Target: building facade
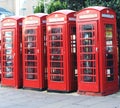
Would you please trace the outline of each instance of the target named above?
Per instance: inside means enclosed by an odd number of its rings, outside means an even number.
[[[15,13],[15,0],[0,0],[0,7],[1,7],[14,13]]]
[[[36,7],[37,5],[39,0],[0,0],[0,7],[5,8],[5,9],[10,11],[14,13],[16,14],[14,15],[20,15],[25,16],[33,13],[35,5]]]

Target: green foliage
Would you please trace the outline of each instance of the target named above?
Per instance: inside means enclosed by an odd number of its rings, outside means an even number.
[[[69,9],[77,11],[78,10],[82,9],[84,6],[84,0],[69,0],[68,3],[68,7]]]
[[[34,13],[44,13],[44,5],[42,1],[40,4],[40,1],[36,7],[35,6]]]
[[[64,9],[68,8],[69,9],[77,11],[83,8],[90,6],[103,6],[112,8],[114,11],[115,9],[115,11],[117,15],[117,25],[119,29],[120,27],[120,0],[51,0],[51,3],[47,5],[47,13],[49,13],[53,12],[57,10]],[[44,12],[44,7],[43,0],[39,0],[42,1],[42,2],[43,3],[39,2],[34,11],[35,13],[40,12]]]
[[[76,11],[82,9],[84,6],[84,0],[59,0],[62,2],[66,2],[67,6],[68,9],[75,10]]]
[[[66,9],[67,7],[67,3],[65,2],[60,2],[60,0],[56,0],[58,1],[51,2],[48,6],[48,11],[46,12],[50,13],[61,9]]]

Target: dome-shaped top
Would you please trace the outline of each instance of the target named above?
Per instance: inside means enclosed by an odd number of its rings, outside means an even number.
[[[64,10],[59,10],[52,13],[58,13],[56,12],[60,13],[67,14],[65,15],[72,13],[70,12],[75,12],[75,11],[67,9],[62,9]]]
[[[0,8],[0,15],[11,16],[15,14],[1,7]]]

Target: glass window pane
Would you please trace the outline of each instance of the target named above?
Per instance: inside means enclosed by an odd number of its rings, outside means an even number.
[[[25,54],[34,54],[35,53],[35,49],[26,49],[25,52]]]
[[[36,36],[26,36],[25,39],[25,41],[32,42],[30,41],[35,41],[36,40]]]
[[[7,66],[13,66],[13,62],[11,61],[6,61],[2,63],[4,64],[2,65]]]
[[[91,24],[86,24],[88,25],[83,25],[82,28],[82,30],[93,30],[94,28],[95,27]]]
[[[36,43],[34,42],[26,42],[25,45],[25,47],[31,48],[32,47],[36,47]]]
[[[92,38],[93,37],[92,32],[84,32],[82,35],[83,38]]]
[[[12,50],[10,49],[5,49],[4,52],[4,54],[12,54]]]
[[[61,49],[59,48],[52,48],[51,50],[50,48],[50,53],[53,54],[61,54]]]
[[[50,41],[50,46],[53,47],[62,47],[63,45],[63,43],[59,41],[57,42],[53,42],[55,41],[51,42]]]
[[[13,56],[11,55],[5,55],[7,56],[3,56],[3,60],[13,60]]]
[[[13,32],[11,31],[7,32],[5,32],[5,36],[12,36],[13,34]]]
[[[7,37],[3,39],[3,41],[9,43],[7,42],[12,42],[12,38],[7,38]]]
[[[36,30],[34,29],[27,29],[26,31],[25,29],[25,34],[35,34],[36,32]]]
[[[62,32],[62,28],[52,28],[51,31],[51,33],[61,33]]]
[[[58,34],[59,35],[52,35],[50,39],[51,40],[62,40],[62,35]]]
[[[84,76],[83,78],[85,82],[93,82],[93,77],[91,76]]]
[[[6,43],[5,45],[4,43],[4,48],[12,48],[13,47],[12,43]]]

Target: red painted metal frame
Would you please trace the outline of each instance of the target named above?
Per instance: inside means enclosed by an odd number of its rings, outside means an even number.
[[[89,7],[79,11],[76,16],[77,16],[76,24],[77,28],[77,58],[78,76],[78,93],[82,94],[97,95],[106,95],[114,93],[118,91],[118,66],[117,49],[116,22],[116,16],[115,12],[111,9],[106,7],[102,7],[94,6],[93,7]],[[81,72],[84,70],[81,70],[82,68],[81,64],[82,62],[80,55],[84,56],[81,51],[80,48],[81,42],[80,44],[83,29],[79,28],[82,26],[87,25],[91,25],[93,24],[95,28],[94,34],[96,38],[95,42],[95,46],[93,49],[92,53],[95,52],[96,52],[97,55],[95,59],[96,64],[95,65],[96,70],[95,72],[96,78],[94,81],[90,82],[85,81],[82,79],[82,73],[84,77],[85,75],[85,74]],[[109,48],[111,47],[112,51],[110,53],[109,50],[106,48]],[[106,29],[105,27],[111,27],[110,29]],[[88,62],[91,60],[85,60],[84,58],[84,61]],[[111,58],[108,57],[108,55],[111,55]],[[110,34],[111,37],[109,37],[109,32]],[[107,40],[109,38],[112,40]],[[86,46],[88,45],[84,45],[84,47]],[[86,69],[85,67],[82,69]],[[86,38],[85,40],[87,40]],[[87,54],[89,54],[88,52]],[[89,68],[91,68],[90,66]]]
[[[76,88],[77,82],[75,78],[75,71],[74,56],[76,56],[76,53],[74,54],[71,53],[72,47],[71,40],[72,42],[71,36],[72,30],[71,32],[71,27],[76,28],[75,22],[76,18],[75,16],[75,12],[70,10],[61,10],[54,12],[47,16],[47,52],[48,74],[48,91],[55,91],[66,92],[70,92],[77,89]],[[58,43],[58,47],[57,45]],[[55,58],[56,56],[56,60]]]
[[[18,17],[14,16],[13,17],[9,17],[2,20],[1,25],[2,23],[1,30],[1,56],[2,72],[2,76],[1,85],[4,86],[8,86],[18,88],[22,87],[22,53],[21,51],[22,49],[20,45],[22,41],[22,22],[23,18]],[[8,52],[10,54],[7,54],[6,50],[10,50],[8,51],[13,52],[11,54]],[[9,49],[10,45],[9,44],[12,44],[12,49]],[[7,37],[12,40],[12,41],[7,40]],[[7,33],[11,33],[10,35],[8,34],[7,36]],[[12,75],[13,76],[9,76],[8,74]],[[5,45],[7,45],[8,43],[8,46]],[[6,72],[9,71],[8,73]],[[11,67],[11,71],[10,69]],[[6,46],[6,49],[5,48]],[[12,64],[9,64],[10,63]]]
[[[47,65],[46,61],[47,59],[46,54],[47,56],[46,47],[46,17],[47,15],[43,13],[38,13],[40,14],[35,14],[27,16],[23,21],[23,32],[22,36],[23,36],[22,40],[23,44],[23,87],[25,88],[29,88],[42,90],[47,88],[47,76],[46,78],[47,70]],[[29,48],[30,47],[25,45],[28,43],[29,45],[30,43],[33,44],[33,42],[36,46],[33,47],[33,46]],[[29,63],[36,63],[36,66],[30,66]],[[25,32],[29,31],[31,30],[35,31],[34,34],[28,32],[28,33]],[[33,50],[32,54],[30,51],[30,54],[26,52],[28,50]],[[31,37],[35,40],[26,40],[26,38],[31,38]],[[31,69],[33,73],[30,73]],[[28,63],[28,66],[25,64]],[[34,58],[30,58],[33,57],[34,55]],[[26,57],[30,56],[29,57],[29,58]],[[36,78],[33,78],[34,77]]]

